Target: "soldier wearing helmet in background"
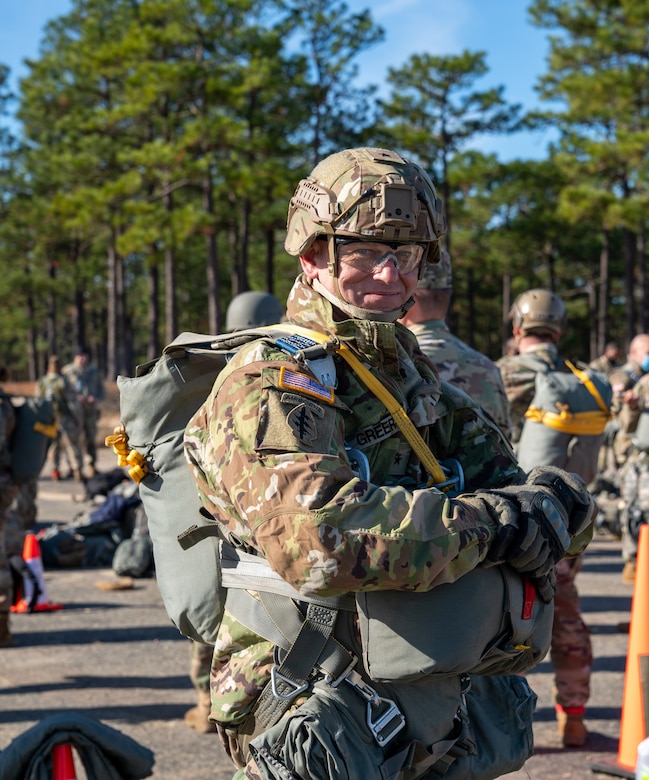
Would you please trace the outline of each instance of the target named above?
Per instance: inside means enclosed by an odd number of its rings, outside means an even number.
[[[581,567],[581,557],[561,560],[557,567],[557,589],[551,651],[551,659],[555,672],[554,687],[559,734],[565,746],[582,746],[589,735],[584,722],[585,707],[590,694],[590,679],[592,664],[592,649],[589,631],[581,616],[575,578]],[[520,439],[526,412],[534,397],[537,372],[550,368],[568,371],[558,351],[558,343],[567,323],[567,313],[562,300],[553,292],[542,289],[532,289],[520,295],[513,304],[510,315],[519,354],[501,358],[499,365],[510,406],[513,426],[513,445],[517,444]]]
[[[491,416],[508,437],[511,433],[511,423],[508,402],[498,367],[485,355],[472,348],[451,332],[445,321],[449,308],[453,291],[451,259],[449,253],[442,249],[439,264],[427,264],[417,285],[414,304],[400,321],[414,333],[421,349],[433,362],[441,379],[463,390],[481,405]]]
[[[409,308],[425,263],[437,263],[445,223],[434,185],[422,168],[398,154],[384,149],[347,149],[325,159],[298,185],[289,207],[285,249],[299,258],[301,271],[288,298],[287,320],[316,334],[255,341],[242,347],[218,376],[211,394],[186,427],[185,447],[205,510],[214,517],[235,558],[246,551],[269,567],[267,581],[239,590],[230,586],[211,667],[212,716],[225,749],[238,769],[235,778],[319,778],[443,774],[455,760],[480,769],[483,779],[503,774],[501,759],[521,734],[499,732],[502,750],[477,746],[464,702],[481,696],[467,688],[470,678],[464,673],[432,674],[401,669],[411,656],[399,631],[376,649],[368,636],[360,646],[361,602],[375,596],[381,616],[388,600],[396,600],[394,616],[410,616],[419,635],[453,639],[451,626],[438,633],[420,622],[422,600],[444,583],[450,589],[485,561],[496,574],[504,561],[533,579],[540,599],[551,602],[554,564],[564,555],[579,552],[592,532],[592,503],[582,482],[555,468],[523,475],[501,431],[465,393],[440,381],[430,360],[419,350],[415,337],[397,321]],[[531,697],[529,688],[522,699],[482,696],[505,716]],[[370,676],[375,659],[393,658],[388,678]],[[269,618],[288,588],[286,620]],[[508,765],[508,772],[524,762],[529,746]],[[236,608],[242,598],[261,622]],[[475,690],[497,679],[470,679]],[[510,685],[525,685],[523,678],[509,674]],[[375,628],[392,623],[378,616]],[[502,619],[501,603],[491,605]]]
[[[284,310],[278,299],[269,292],[248,291],[239,294],[231,300],[226,312],[225,332],[276,324],[281,322],[284,316]]]

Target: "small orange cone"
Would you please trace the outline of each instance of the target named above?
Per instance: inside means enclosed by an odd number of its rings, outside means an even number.
[[[640,529],[635,582],[631,610],[631,617],[627,658],[618,755],[618,765],[633,770],[636,766],[638,745],[647,737],[647,725],[645,721],[640,668],[640,657],[649,653],[649,525],[643,524]]]
[[[36,583],[30,577],[23,577],[22,598],[12,607],[10,611],[19,613],[41,611],[50,611],[62,609],[63,605],[50,602],[47,595],[43,568],[38,541],[34,533],[28,533],[25,538],[22,558],[34,576]]]
[[[52,751],[53,773],[53,780],[77,780],[77,777],[74,764],[74,760],[71,747],[69,744],[55,746]]]

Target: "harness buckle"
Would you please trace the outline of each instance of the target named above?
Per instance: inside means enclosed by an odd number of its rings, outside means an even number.
[[[367,701],[366,724],[380,748],[386,746],[406,725],[405,717],[393,700],[380,697],[375,689],[365,682],[357,672],[353,671],[344,679]],[[380,710],[382,710],[375,718],[374,715]]]
[[[367,710],[366,723],[379,747],[383,747],[395,737],[397,733],[403,729],[406,723],[405,718],[393,700],[380,698],[377,694],[377,702],[367,702]],[[373,720],[374,708],[387,706],[384,712]]]
[[[275,698],[282,701],[286,701],[291,700],[308,688],[308,682],[299,683],[291,679],[280,673],[276,665],[271,668],[271,682],[272,692]],[[288,692],[281,692],[279,688],[279,683],[289,688]]]

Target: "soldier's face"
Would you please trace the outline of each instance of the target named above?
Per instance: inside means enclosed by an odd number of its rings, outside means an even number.
[[[419,271],[419,265],[404,273],[396,257],[390,258],[390,247],[385,244],[385,261],[370,272],[363,270],[340,259],[338,263],[338,285],[340,294],[347,303],[372,311],[391,311],[402,307],[413,295],[416,289]],[[328,250],[326,241],[316,241],[306,254],[300,257],[302,268],[307,277],[313,279],[317,278],[326,290],[336,297],[335,282],[328,269]],[[371,246],[382,246],[379,242]]]

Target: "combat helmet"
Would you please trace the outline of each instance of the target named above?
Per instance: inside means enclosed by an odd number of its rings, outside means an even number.
[[[567,323],[567,313],[563,301],[553,292],[542,289],[531,289],[518,296],[511,307],[510,318],[515,329],[520,329],[524,335],[528,334],[539,335],[550,335],[557,338],[563,333]]]
[[[423,269],[417,285],[417,290],[449,290],[453,287],[452,276],[452,268],[450,254],[445,250],[440,250],[440,259],[438,263],[434,264],[426,263]]]
[[[239,294],[231,300],[226,312],[226,321],[225,326],[227,331],[231,331],[274,324],[279,323],[284,315],[283,307],[275,296],[267,292],[248,291]]]
[[[421,263],[439,261],[439,238],[447,232],[442,203],[430,178],[422,168],[392,150],[364,147],[344,150],[326,158],[316,166],[309,177],[300,181],[290,202],[287,220],[286,251],[293,256],[300,256],[320,237],[328,239],[329,267],[338,295],[336,305],[355,316],[376,318],[376,313],[358,309],[343,299],[338,286],[338,273],[334,238],[339,237],[388,242],[424,244],[426,250]]]

